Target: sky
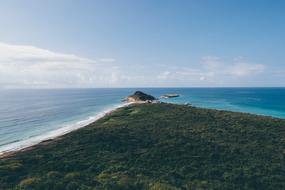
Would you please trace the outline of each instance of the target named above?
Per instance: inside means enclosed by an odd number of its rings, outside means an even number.
[[[0,88],[81,88],[124,87],[285,87],[285,1],[280,0],[151,0],[26,0],[0,1]]]

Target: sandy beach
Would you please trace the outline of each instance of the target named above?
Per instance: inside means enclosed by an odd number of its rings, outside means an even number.
[[[45,145],[52,143],[59,140],[65,135],[69,133],[88,126],[93,123],[116,110],[122,107],[128,106],[129,105],[133,103],[123,103],[125,104],[118,105],[110,109],[108,109],[98,114],[93,117],[86,120],[77,122],[75,125],[67,126],[50,132],[41,136],[26,140],[23,144],[10,149],[10,150],[0,152],[0,159],[12,157],[13,156],[19,152],[24,152],[32,149],[38,146]]]

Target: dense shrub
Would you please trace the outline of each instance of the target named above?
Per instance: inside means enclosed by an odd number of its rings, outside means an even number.
[[[164,190],[204,190],[208,189],[217,190],[223,189],[274,190],[285,189],[285,161],[284,157],[285,143],[285,121],[278,119],[247,114],[195,108],[187,106],[167,104],[140,104],[122,108],[86,127],[66,135],[60,139],[46,145],[40,144],[31,150],[18,153],[13,157],[0,160],[0,190],[12,189],[21,190],[29,189],[42,190],[97,190],[131,190],[135,189]]]

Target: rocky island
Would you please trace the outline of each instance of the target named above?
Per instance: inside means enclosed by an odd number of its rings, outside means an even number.
[[[161,98],[174,98],[179,97],[179,94],[164,94],[166,95],[162,95]]]
[[[156,102],[157,100],[154,96],[144,93],[140,91],[137,91],[132,95],[129,96],[124,100],[130,103],[149,103]]]

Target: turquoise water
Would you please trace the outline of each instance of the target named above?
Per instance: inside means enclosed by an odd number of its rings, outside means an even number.
[[[39,90],[0,90],[0,153],[2,152],[20,149],[50,138],[63,134],[83,126],[95,120],[105,112],[114,108],[122,105],[121,99],[137,90],[141,90],[158,97],[166,93],[177,93],[181,95],[180,97],[171,99],[163,99],[163,101],[182,104],[189,103],[195,106],[218,109],[245,112],[282,118],[285,118],[285,88],[157,88],[135,89],[67,89]]]
[[[149,92],[155,94],[157,97],[161,94],[170,92],[177,93],[181,95],[179,98],[170,99],[166,100],[169,102],[182,104],[185,103],[190,103],[195,106],[207,108],[226,110],[242,112],[246,112],[260,115],[271,116],[281,118],[285,118],[285,88],[183,88],[178,89],[172,88],[174,89],[159,89],[154,91],[150,90]]]

